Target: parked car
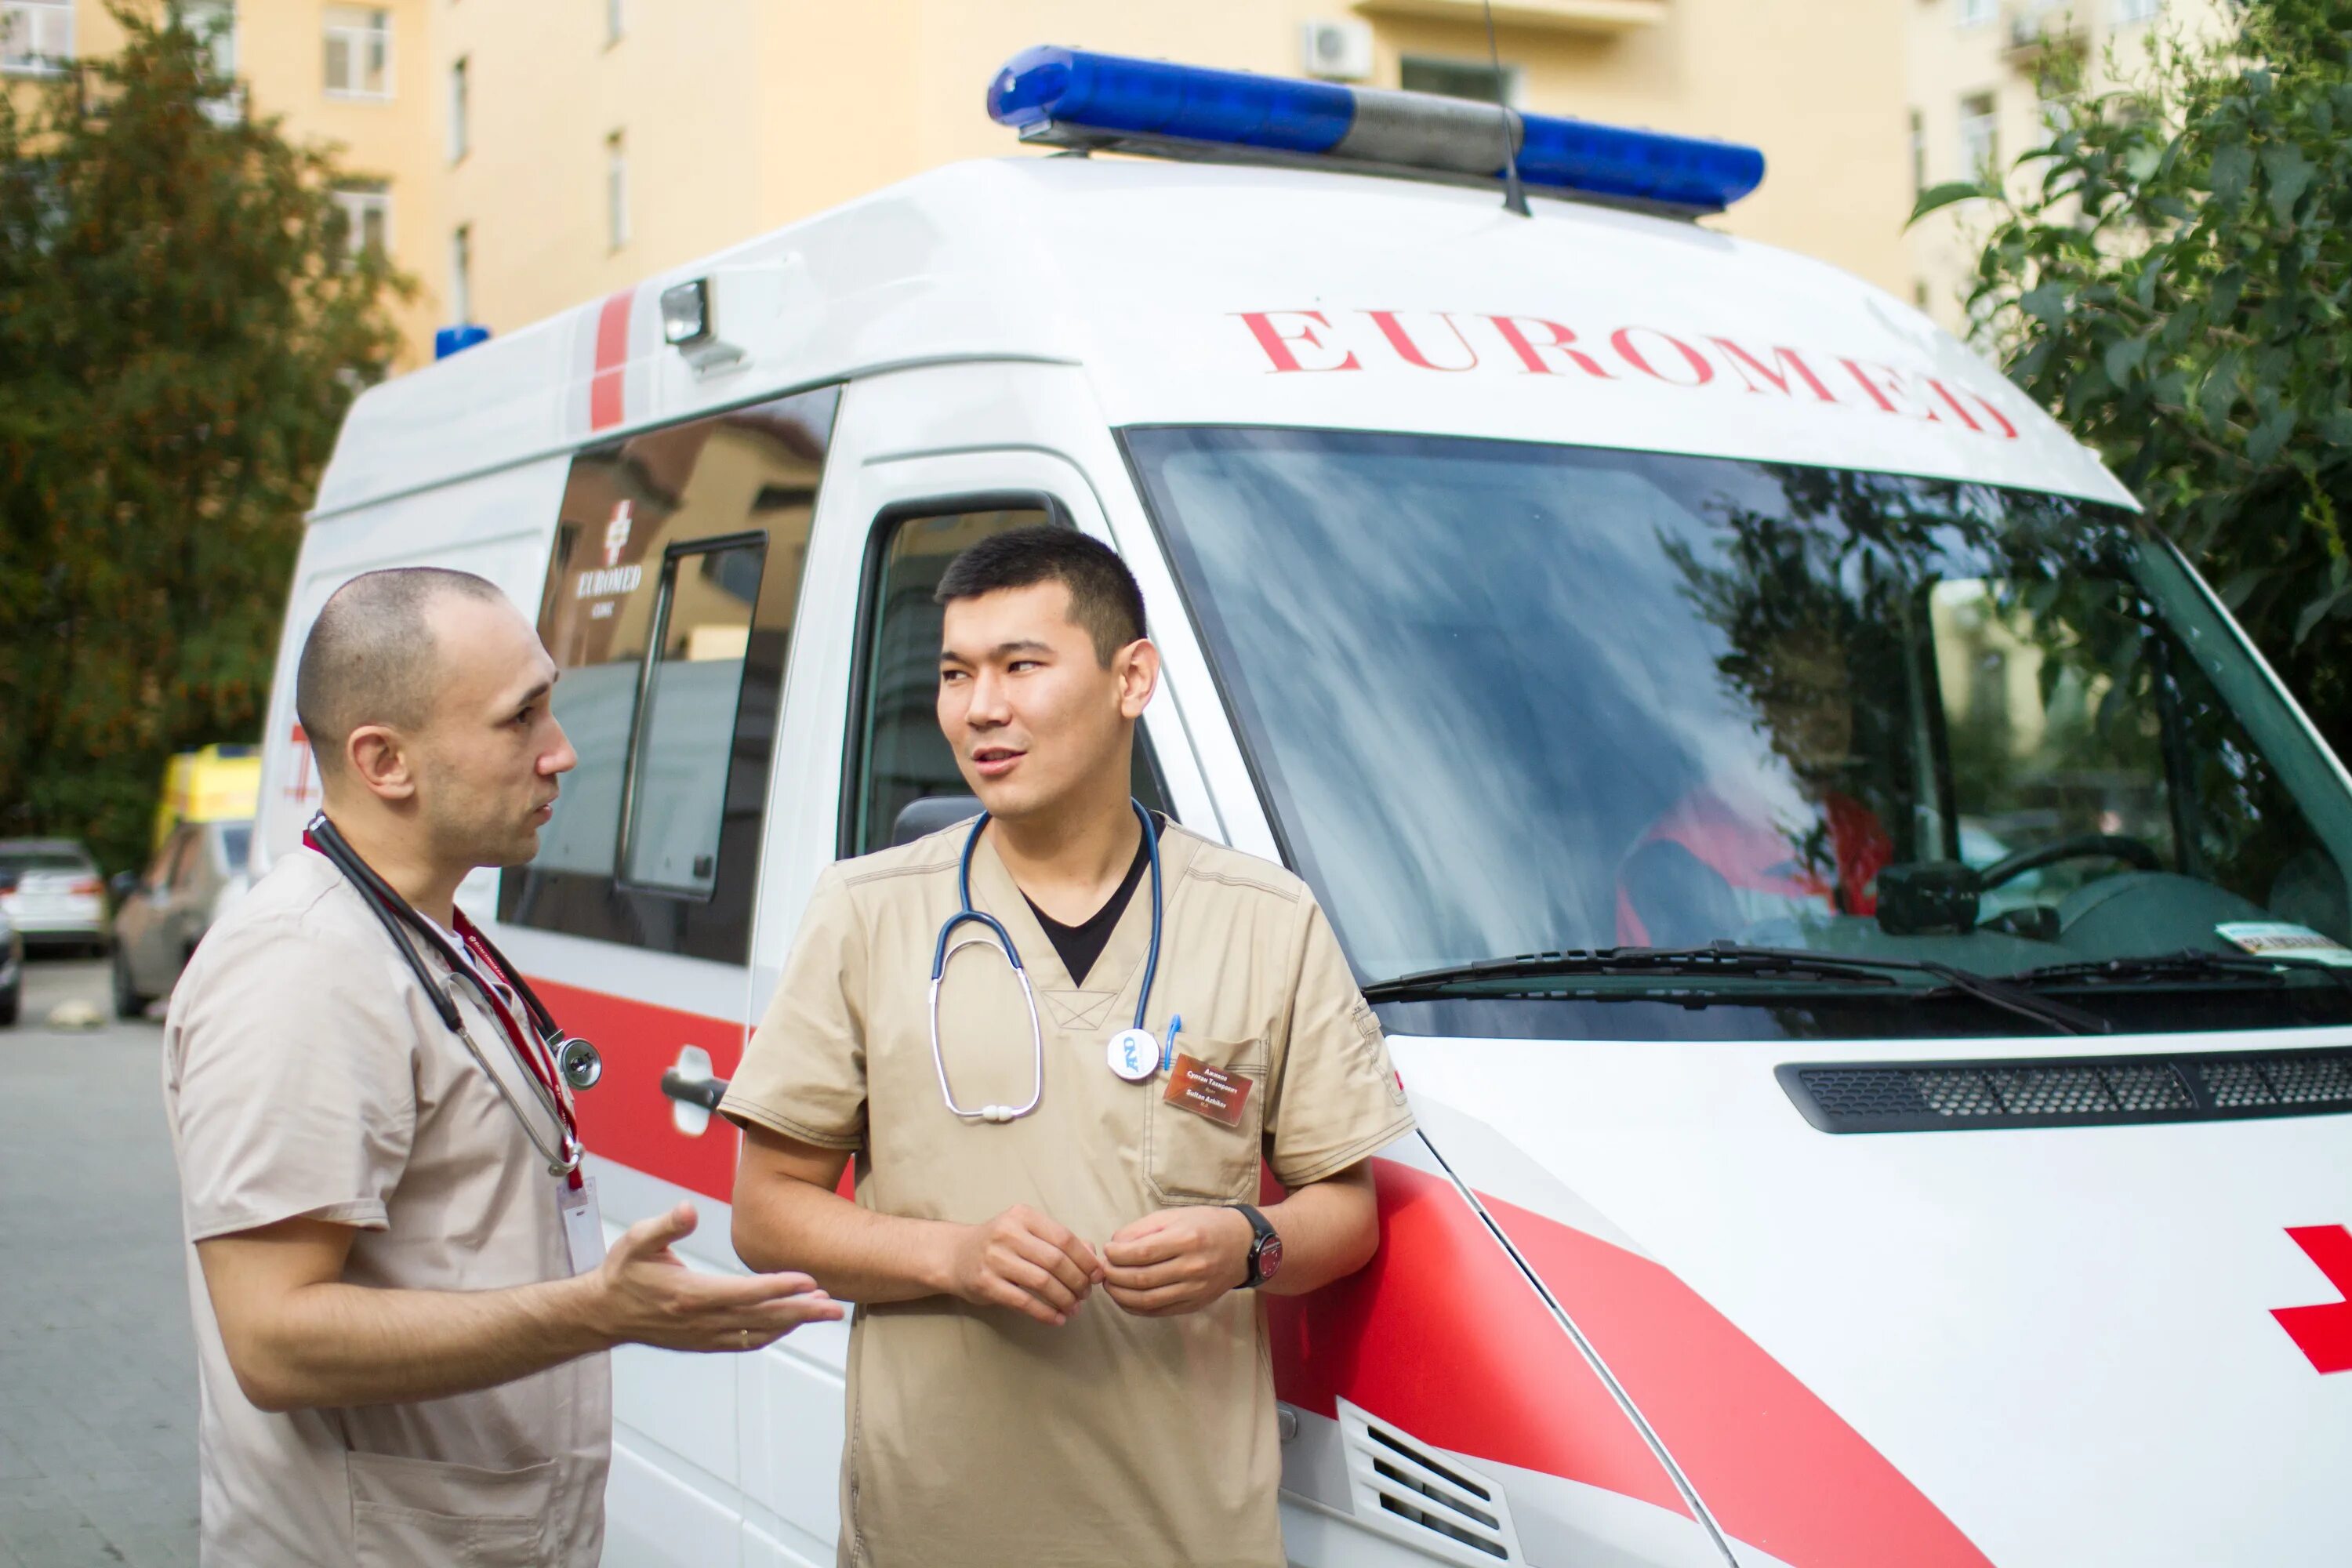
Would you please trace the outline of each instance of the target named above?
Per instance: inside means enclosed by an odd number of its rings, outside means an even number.
[[[78,949],[102,954],[109,945],[110,931],[104,886],[96,862],[81,844],[64,838],[0,839],[0,905],[28,947]]]
[[[122,1018],[139,1017],[154,996],[168,994],[199,941],[223,909],[247,886],[246,865],[252,825],[248,820],[184,823],[170,835],[144,874],[122,873],[118,878],[112,969],[115,1012]]]
[[[22,936],[4,910],[0,910],[0,1026],[15,1025],[20,1012],[24,947]]]

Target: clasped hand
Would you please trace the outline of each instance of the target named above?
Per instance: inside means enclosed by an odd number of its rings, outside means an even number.
[[[1175,1316],[1199,1310],[1244,1281],[1253,1231],[1247,1220],[1233,1209],[1204,1205],[1157,1211],[1125,1226],[1098,1249],[1027,1205],[1016,1205],[982,1225],[967,1227],[959,1237],[950,1265],[950,1292],[966,1302],[1008,1308],[1051,1326],[1067,1322],[1099,1284],[1120,1309],[1138,1316]]]

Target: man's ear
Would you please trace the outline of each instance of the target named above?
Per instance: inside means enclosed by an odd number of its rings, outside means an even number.
[[[391,726],[376,724],[358,726],[347,737],[344,760],[349,775],[361,786],[383,801],[404,801],[414,796],[416,787],[404,737]]]
[[[1122,716],[1132,721],[1140,717],[1156,691],[1160,671],[1160,657],[1156,646],[1148,639],[1139,639],[1120,649],[1113,660],[1119,684],[1119,707]]]

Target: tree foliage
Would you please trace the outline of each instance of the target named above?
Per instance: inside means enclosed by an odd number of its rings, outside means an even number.
[[[2056,52],[2044,59],[2054,91],[2047,142],[2025,153],[2005,180],[1941,186],[1924,195],[1915,217],[1958,201],[1983,199],[1991,218],[1969,303],[2012,379],[2098,451],[2215,584],[2341,754],[2352,754],[2352,9],[2346,0],[2231,0],[2228,33],[2203,40],[2176,33],[2158,39],[2145,66],[2106,89],[2083,92],[2081,68]]]
[[[81,836],[112,868],[141,859],[166,758],[193,744],[256,739],[303,512],[354,390],[386,366],[397,342],[385,301],[408,288],[377,252],[352,257],[331,151],[289,143],[276,122],[231,112],[238,89],[215,73],[207,44],[170,12],[149,16],[118,5],[126,47],[39,88],[21,109],[0,98],[0,830]]]

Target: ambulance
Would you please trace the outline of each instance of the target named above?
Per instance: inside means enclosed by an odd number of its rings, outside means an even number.
[[[356,572],[409,563],[478,572],[535,616],[563,673],[555,705],[580,754],[534,863],[470,878],[459,899],[606,1063],[579,1110],[611,1231],[688,1196],[704,1215],[690,1259],[725,1271],[737,1133],[710,1110],[770,996],[819,870],[971,813],[933,715],[939,575],[957,550],[1000,529],[1045,521],[1108,541],[1139,577],[1167,677],[1142,724],[1136,795],[1200,834],[1292,867],[1315,888],[1385,1026],[1420,1128],[1376,1157],[1383,1246],[1361,1275],[1300,1300],[1268,1300],[1288,1555],[1298,1564],[1541,1564],[1548,1568],[2337,1568],[2352,1560],[2352,781],[2216,596],[2096,460],[1985,363],[1904,303],[1832,268],[1705,225],[1763,177],[1752,149],[1404,95],[1044,48],[1014,58],[988,90],[1013,156],[939,169],[371,389],[356,401],[324,477],[293,584],[271,706],[255,869],[290,851],[320,792],[292,706],[294,660],[322,599]],[[617,1352],[608,1563],[822,1565],[834,1557],[846,1328],[824,1324],[742,1358]]]

